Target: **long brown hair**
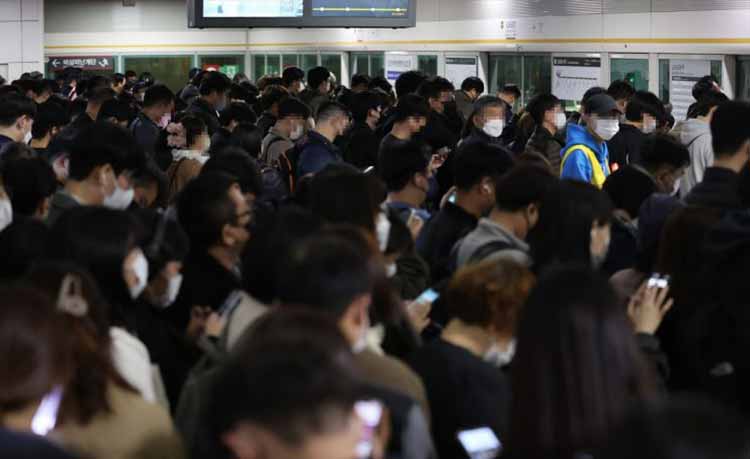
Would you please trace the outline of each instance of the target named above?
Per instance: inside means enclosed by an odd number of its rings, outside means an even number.
[[[88,306],[86,314],[79,317],[62,311],[57,312],[58,326],[65,331],[60,346],[70,349],[72,360],[72,376],[65,389],[58,420],[63,423],[68,421],[86,425],[96,414],[112,412],[107,394],[109,385],[112,383],[126,390],[134,390],[117,371],[112,360],[111,351],[109,307],[102,297],[96,284],[86,271],[70,264],[60,263],[46,263],[34,267],[28,275],[27,280],[56,303],[64,279],[69,275],[81,280],[82,295]]]

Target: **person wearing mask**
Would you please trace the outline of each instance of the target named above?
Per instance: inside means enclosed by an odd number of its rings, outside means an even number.
[[[364,92],[370,90],[371,83],[371,79],[368,75],[364,74],[357,74],[352,76],[351,85],[351,92],[355,94]]]
[[[446,104],[453,103],[453,97],[454,87],[449,81],[441,77],[433,77],[423,82],[420,86],[417,92],[427,103],[430,109],[427,119],[427,123],[423,131],[424,140],[436,152],[442,152],[447,153],[455,149],[459,139],[460,132],[456,132],[451,124],[446,112]]]
[[[253,209],[256,201],[263,196],[263,184],[260,170],[256,161],[250,157],[241,149],[235,147],[231,147],[223,150],[217,155],[208,160],[201,170],[201,174],[209,174],[215,172],[223,172],[234,176],[237,180],[246,203]]]
[[[373,91],[362,91],[357,93],[353,93],[350,98],[350,106],[352,113],[353,124],[344,136],[338,139],[337,143],[343,154],[344,160],[362,170],[377,164],[378,154],[378,140],[375,131],[381,119],[383,107],[381,97]]]
[[[143,102],[143,108],[129,128],[135,137],[137,143],[145,152],[153,154],[155,149],[156,144],[162,130],[166,128],[170,121],[175,107],[175,97],[173,92],[165,85],[154,85],[147,89]]]
[[[279,106],[282,100],[286,99],[289,95],[289,93],[284,87],[276,85],[271,85],[264,89],[260,98],[260,104],[262,112],[257,122],[257,126],[262,130],[262,135],[265,137],[278,120],[279,112]]]
[[[225,75],[219,72],[207,72],[201,82],[199,90],[200,96],[192,102],[186,111],[189,114],[202,114],[208,128],[209,135],[212,136],[219,130],[221,126],[219,118],[219,114],[227,105],[229,92],[232,84],[230,79]]]
[[[624,80],[616,80],[611,83],[607,90],[607,94],[611,96],[615,100],[617,107],[621,114],[621,117],[627,113],[627,106],[636,93],[635,88],[628,82]]]
[[[680,197],[684,199],[697,184],[703,181],[705,172],[714,162],[714,153],[712,148],[711,121],[714,113],[718,106],[730,100],[723,93],[715,92],[708,92],[696,106],[693,111],[694,118],[690,118],[674,128],[671,134],[686,146],[690,153],[691,163],[680,186]]]
[[[418,88],[424,81],[428,79],[427,75],[420,71],[412,70],[401,74],[395,82],[396,102],[394,106],[385,114],[384,121],[378,129],[378,137],[382,139],[386,137],[392,130],[394,125],[394,119],[395,109],[407,96],[416,95]],[[385,92],[390,93],[390,91]]]
[[[415,135],[419,134],[423,130],[426,125],[430,109],[426,102],[422,97],[412,94],[408,94],[399,100],[397,105],[392,110],[391,121],[392,119],[392,128],[382,140],[379,147],[379,157],[385,151],[409,143]]]
[[[232,102],[220,112],[220,120],[221,128],[211,136],[211,145],[215,148],[220,148],[231,145],[232,141],[231,134],[239,124],[256,124],[257,118],[251,107],[246,102]]]
[[[185,148],[177,148],[172,151],[172,162],[167,171],[169,201],[172,202],[183,188],[200,173],[201,168],[209,158],[208,154],[211,144],[207,126],[201,117],[187,114],[180,121],[185,141]]]
[[[311,114],[309,107],[300,100],[293,97],[287,97],[278,104],[278,117],[276,122],[262,141],[260,161],[264,164],[275,164],[280,158],[282,154],[286,154],[295,144],[299,140],[304,136],[307,121]]]
[[[476,143],[491,145],[497,148],[502,149],[504,153],[510,155],[510,151],[505,148],[501,138],[502,133],[505,127],[505,114],[508,106],[499,98],[492,96],[482,96],[476,102],[465,126],[460,146],[463,146]]]
[[[459,271],[451,281],[445,294],[447,305],[452,317],[441,336],[413,353],[407,361],[424,382],[431,408],[431,426],[438,456],[457,459],[470,457],[458,441],[457,432],[483,427],[489,427],[498,438],[505,438],[510,426],[510,383],[498,367],[508,365],[513,356],[516,323],[521,313],[522,306],[534,283],[534,277],[527,267],[511,260],[488,260]]]
[[[294,97],[299,97],[299,94],[303,91],[305,75],[304,71],[297,67],[292,66],[285,68],[282,74],[282,84],[284,88],[286,88],[290,95]]]
[[[23,96],[10,94],[11,95],[0,96],[0,157],[2,157],[3,150],[9,144],[16,142],[22,142],[26,143],[31,140],[33,124],[37,113],[37,108],[33,101]]]
[[[750,157],[750,130],[747,126],[746,120],[750,113],[750,104],[743,102],[726,102],[718,106],[712,115],[710,123],[712,147],[714,155],[713,165],[707,168],[702,181],[696,185],[684,199],[688,205],[716,208],[726,211],[731,210],[738,210],[744,207],[741,202],[739,193],[740,173],[746,166]]]
[[[37,107],[37,113],[32,126],[32,137],[29,145],[36,151],[38,155],[47,158],[47,150],[51,142],[62,130],[69,122],[69,118],[64,107],[60,104],[54,101],[49,101]]]
[[[123,128],[128,128],[129,123],[133,116],[131,108],[127,102],[116,99],[110,99],[102,104],[102,106],[97,116],[97,121],[107,122],[118,125]]]
[[[90,88],[87,92],[87,102],[85,111],[75,118],[68,128],[78,132],[95,123],[98,119],[99,112],[103,104],[107,101],[115,98],[115,92],[107,86],[94,89]]]
[[[654,134],[646,137],[640,148],[641,163],[628,166],[646,175],[653,181],[656,188],[656,192],[674,195],[678,193],[682,179],[690,163],[690,154],[686,147],[668,134]]]
[[[608,443],[631,409],[653,402],[658,394],[657,376],[651,371],[643,352],[647,345],[653,345],[653,358],[658,357],[658,341],[653,335],[671,305],[665,298],[667,289],[647,288],[630,305],[630,320],[605,278],[582,266],[564,266],[551,269],[540,276],[525,305],[516,334],[517,344],[511,375],[513,392],[510,431],[504,443],[508,456],[538,459],[552,457],[571,458],[594,454]]]
[[[539,221],[541,203],[548,192],[554,187],[556,179],[544,169],[533,165],[519,167],[512,170],[499,180],[494,188],[494,206],[488,217],[481,218],[476,228],[462,239],[454,251],[455,267],[460,267],[487,259],[508,258],[527,266],[531,266],[530,251],[526,238]]]
[[[469,120],[474,109],[474,104],[477,100],[485,91],[485,86],[483,81],[477,77],[468,77],[462,82],[460,90],[456,91],[454,95],[458,112],[461,114],[464,120]]]
[[[620,128],[617,134],[607,142],[610,156],[610,166],[613,171],[628,164],[642,164],[640,149],[646,136],[655,132],[659,123],[665,117],[665,112],[663,104],[655,94],[644,91],[636,91],[627,104],[624,121],[620,123]]]
[[[555,175],[559,176],[560,172],[561,157],[560,152],[564,145],[560,139],[567,124],[567,119],[560,100],[552,94],[542,94],[533,98],[527,105],[527,111],[533,120],[536,126],[523,151],[523,155],[536,157],[549,166]]]
[[[430,218],[430,213],[422,207],[427,198],[433,173],[424,152],[424,145],[417,141],[412,141],[406,144],[382,151],[379,160],[378,169],[380,176],[385,183],[388,194],[387,205],[405,223],[413,230],[416,225],[420,229]],[[419,222],[418,226],[415,221]]]
[[[585,182],[601,188],[610,172],[607,142],[613,138],[619,130],[619,110],[614,99],[606,94],[598,94],[589,98],[584,104],[581,119],[586,126],[569,124],[567,131],[567,143],[561,153],[561,178]]]
[[[606,258],[611,236],[612,204],[607,194],[590,184],[574,181],[563,180],[551,187],[544,195],[539,206],[539,213],[536,226],[529,232],[527,240],[531,248],[531,252],[535,272],[539,273],[548,267],[555,264],[579,263],[592,267],[595,271],[601,267]]]
[[[312,112],[313,116],[317,116],[319,108],[325,103],[330,101],[330,96],[332,81],[332,76],[330,71],[324,67],[316,67],[311,69],[307,73],[307,86],[299,95],[300,99],[308,105]]]
[[[453,248],[457,241],[475,229],[479,220],[487,214],[495,204],[495,190],[497,181],[513,167],[513,161],[507,155],[498,155],[495,149],[483,144],[478,143],[463,147],[457,151],[454,163],[455,193],[429,221],[426,225],[418,245],[418,253],[429,264],[433,285],[450,276],[450,256]]]
[[[315,129],[309,131],[305,141],[299,145],[299,155],[296,176],[300,178],[310,174],[314,174],[322,170],[326,165],[342,161],[339,149],[334,144],[335,140],[346,132],[350,124],[350,115],[347,107],[335,102],[326,102],[319,106],[315,120]]]
[[[57,188],[57,181],[52,167],[43,158],[18,158],[9,161],[2,166],[2,183],[10,199],[15,221],[18,217],[33,218],[44,222],[49,212],[51,198]]]
[[[130,179],[131,173],[143,167],[145,159],[131,134],[118,126],[97,122],[86,128],[75,137],[70,148],[68,162],[68,178],[63,188],[55,193],[51,202],[47,221],[52,225],[66,210],[80,206],[106,206],[111,208],[124,210],[132,203],[134,192]]]
[[[521,97],[521,92],[516,84],[505,84],[502,89],[498,92],[497,97],[504,101],[508,107],[505,114],[505,126],[507,127],[511,126],[514,115],[514,108],[516,103]]]

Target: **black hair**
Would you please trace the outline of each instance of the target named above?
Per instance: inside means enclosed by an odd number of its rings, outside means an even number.
[[[115,98],[116,94],[108,85],[104,87],[100,87],[88,90],[86,94],[86,99],[88,103],[93,104],[101,105],[107,101]]]
[[[620,209],[626,211],[632,220],[638,218],[640,207],[647,198],[657,191],[655,182],[651,177],[645,174],[631,165],[618,169],[607,178],[603,186],[603,190],[607,193],[616,209]]]
[[[363,85],[368,87],[369,88],[371,81],[370,77],[368,75],[364,74],[355,74],[351,79],[351,85],[350,85],[352,88]]]
[[[429,77],[424,73],[417,70],[412,70],[403,73],[398,77],[395,83],[395,89],[397,97],[399,100],[403,97],[409,94],[415,94],[420,86]]]
[[[123,121],[129,121],[133,116],[133,112],[131,106],[126,102],[115,99],[110,99],[103,103],[98,113],[97,118],[98,121],[105,121],[109,118],[115,118],[118,122]]]
[[[515,212],[524,209],[531,204],[541,204],[547,194],[557,185],[558,181],[546,168],[534,165],[520,165],[513,169],[497,182],[496,191],[496,208],[504,211]]]
[[[713,107],[716,107],[730,100],[724,93],[712,91],[704,95],[699,102],[695,105],[694,110],[689,114],[694,118],[708,115]]]
[[[45,136],[54,128],[61,128],[67,125],[70,120],[66,110],[60,103],[51,99],[37,106],[37,113],[34,119],[34,123],[32,126],[32,138],[39,139]]]
[[[689,166],[690,162],[690,154],[688,148],[669,134],[654,134],[646,137],[643,141],[641,147],[641,165],[652,173],[656,171],[659,166],[663,165],[667,165],[675,169]]]
[[[149,262],[149,279],[157,276],[168,263],[174,261],[182,261],[187,257],[189,250],[189,238],[170,211],[164,213],[149,209],[138,209],[132,212],[144,230],[139,244],[144,250],[144,254]]]
[[[627,106],[625,114],[628,121],[641,121],[644,114],[648,114],[654,117],[657,121],[657,123],[664,119],[666,112],[663,104],[659,98],[654,94],[646,91],[638,91],[634,93]]]
[[[254,124],[242,123],[235,128],[230,137],[230,145],[241,150],[246,154],[253,158],[257,159],[259,157],[261,149],[263,137],[263,130]]]
[[[310,189],[309,197],[310,207],[313,212],[332,223],[349,223],[365,229],[371,232],[375,231],[374,215],[378,212],[379,203],[372,200],[368,178],[357,169],[347,164],[332,164],[327,166],[313,177]]]
[[[317,91],[318,87],[323,83],[331,79],[331,72],[327,68],[323,67],[316,67],[311,69],[307,73],[307,82],[309,87]]]
[[[207,72],[202,79],[199,90],[201,96],[205,96],[215,92],[221,94],[228,92],[232,85],[231,81],[225,74],[218,72]]]
[[[417,91],[418,94],[426,100],[433,99],[439,99],[441,94],[445,92],[453,92],[455,88],[450,81],[437,75],[436,77],[432,77],[422,82]]]
[[[221,126],[226,127],[233,121],[239,123],[247,123],[254,124],[257,120],[257,116],[248,104],[240,102],[232,102],[220,112],[220,118]]]
[[[424,153],[423,144],[415,139],[403,145],[400,145],[381,151],[378,160],[378,170],[389,192],[394,192],[403,190],[412,179],[415,174],[425,174],[430,163]]]
[[[706,75],[699,79],[694,85],[692,89],[692,95],[695,100],[700,102],[704,96],[712,92],[719,92],[715,85],[718,83],[714,77],[710,75]]]
[[[295,81],[301,81],[305,79],[305,75],[304,71],[297,67],[286,67],[282,73],[282,78],[284,86],[287,87],[291,86]]]
[[[502,89],[500,93],[511,94],[517,99],[521,99],[521,92],[519,88],[516,84],[505,84]]]
[[[124,84],[126,81],[126,76],[120,73],[114,73],[111,78],[111,81],[116,84]]]
[[[712,143],[715,157],[726,157],[735,155],[740,148],[750,140],[750,126],[747,124],[750,119],[750,103],[739,101],[731,101],[720,104],[713,116],[711,123]]]
[[[395,115],[394,122],[401,122],[406,120],[411,117],[420,117],[425,118],[429,115],[430,109],[425,99],[420,96],[413,94],[409,94],[397,100],[399,101],[394,110]]]
[[[31,92],[35,95],[38,96],[50,90],[49,86],[47,84],[44,80],[25,79],[14,81],[12,84],[19,87],[25,93]]]
[[[281,308],[264,315],[252,326],[252,332],[242,337],[233,350],[226,364],[219,369],[209,385],[210,401],[204,418],[208,420],[207,435],[197,446],[199,456],[226,459],[234,456],[227,448],[221,439],[242,423],[250,423],[271,432],[281,442],[291,447],[300,447],[313,434],[339,432],[347,428],[353,407],[360,394],[360,380],[348,344],[334,321],[324,314],[304,309]]]
[[[474,103],[472,111],[465,123],[461,133],[461,138],[465,138],[470,135],[476,126],[473,119],[477,116],[483,116],[487,108],[494,107],[499,107],[503,109],[504,113],[508,110],[508,104],[498,97],[490,95],[480,96]]]
[[[200,135],[208,133],[208,129],[206,124],[203,119],[203,118],[189,114],[181,118],[180,123],[183,127],[186,140],[186,147],[189,148],[195,143]]]
[[[26,116],[33,119],[36,115],[37,112],[35,103],[30,99],[21,95],[8,94],[0,97],[0,126],[11,126],[21,117]]]
[[[306,119],[310,117],[311,113],[309,106],[299,99],[295,97],[287,97],[280,101],[278,108],[278,118],[282,119],[293,116],[302,117],[300,118]]]
[[[78,133],[73,140],[69,154],[69,179],[81,181],[85,180],[93,171],[97,167],[110,164],[117,176],[125,170],[135,171],[142,167],[145,161],[145,156],[138,146],[130,132],[114,124],[103,122],[95,122]]]
[[[190,239],[191,248],[199,252],[204,251],[220,241],[224,226],[237,221],[237,209],[229,194],[232,187],[237,184],[237,180],[234,176],[221,172],[213,172],[202,174],[188,183],[178,196],[177,201],[178,220]]]
[[[628,82],[624,80],[616,80],[611,83],[607,90],[607,94],[611,96],[613,99],[618,100],[624,99],[629,100],[636,92],[634,87]]]
[[[131,70],[127,70],[125,73],[126,78],[128,78],[128,79],[137,77],[137,73],[135,71]]]
[[[236,177],[238,183],[243,193],[252,193],[258,196],[262,195],[263,187],[259,167],[255,160],[242,150],[235,147],[230,147],[223,150],[218,154],[212,156],[203,166],[201,170],[201,174],[208,174],[214,172],[223,172]]]
[[[382,100],[376,93],[369,91],[365,91],[356,94],[352,94],[350,101],[350,105],[352,113],[353,120],[357,122],[365,122],[370,111],[382,106]]]
[[[278,298],[282,303],[309,307],[325,312],[337,320],[344,315],[348,307],[358,296],[371,293],[374,282],[374,273],[368,260],[363,258],[353,244],[336,237],[328,236],[321,236],[300,242],[294,249],[290,250],[285,263],[278,266],[277,279],[277,289]]]
[[[2,170],[3,185],[10,199],[14,213],[26,216],[33,216],[43,201],[54,193],[57,187],[57,180],[53,168],[43,158],[20,158],[4,162]]]
[[[595,86],[590,88],[586,91],[582,97],[581,102],[582,106],[592,97],[599,94],[605,94],[608,92],[605,88],[597,86]]]
[[[480,94],[484,93],[485,89],[485,84],[480,78],[476,77],[468,77],[462,82],[461,86],[461,90],[468,92],[473,90]]]
[[[276,85],[270,85],[265,88],[260,98],[261,106],[263,110],[270,110],[273,105],[278,104],[285,98],[289,96],[288,91],[284,87]]]
[[[153,159],[148,158],[143,167],[135,171],[131,177],[134,188],[147,188],[154,184],[157,186],[157,195],[155,203],[157,207],[161,207],[165,206],[168,199],[168,176],[158,165]]]
[[[49,230],[48,226],[40,220],[31,218],[15,218],[13,222],[0,233],[0,251],[3,255],[3,263],[0,263],[0,281],[10,281],[19,279],[24,276],[30,267],[42,257]]]
[[[529,101],[526,108],[526,112],[531,116],[537,126],[541,126],[544,121],[545,112],[552,110],[561,105],[561,101],[555,96],[549,93],[545,93],[536,96]]]
[[[483,178],[489,177],[496,182],[512,168],[514,164],[512,158],[503,151],[491,145],[478,142],[459,147],[455,155],[453,166],[454,185],[461,190],[467,190],[480,183]]]
[[[389,81],[385,77],[381,76],[376,76],[371,79],[369,87],[371,89],[380,89],[385,92],[386,95],[392,96],[393,87]]]
[[[158,105],[169,105],[175,101],[175,94],[166,85],[158,84],[148,88],[145,93],[143,103],[144,107],[150,107]]]
[[[512,379],[513,393],[510,434],[507,443],[507,450],[512,456],[539,459],[546,457],[571,458],[605,445],[614,428],[618,427],[630,408],[653,398],[655,388],[634,337],[632,327],[606,278],[581,265],[568,265],[551,269],[540,277],[527,300],[517,332],[517,349],[513,364]]]
[[[596,224],[608,224],[612,217],[612,204],[606,193],[587,183],[563,180],[557,183],[544,195],[541,204],[538,224],[529,232],[528,239],[537,272],[557,261],[562,263],[575,262],[587,264],[591,262],[590,249],[592,227]]]
[[[340,116],[349,116],[349,111],[347,107],[337,102],[324,102],[318,109],[315,118],[317,124],[319,124]]]

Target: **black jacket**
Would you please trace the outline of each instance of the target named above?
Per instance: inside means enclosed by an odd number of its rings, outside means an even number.
[[[523,153],[526,154],[539,156],[545,159],[550,165],[553,171],[559,175],[562,158],[561,154],[564,144],[559,138],[551,134],[547,129],[542,126],[538,126],[534,131],[527,143]]]
[[[256,125],[261,129],[263,134],[262,137],[265,137],[268,133],[270,129],[274,126],[278,119],[271,113],[265,110],[261,115],[257,121]]]
[[[345,135],[338,138],[335,143],[342,153],[343,159],[347,162],[362,170],[377,164],[379,145],[378,139],[376,134],[365,122],[358,122],[353,124],[351,128]]]
[[[710,167],[705,171],[703,181],[695,186],[685,198],[686,205],[695,206],[699,206],[713,208],[717,208],[725,211],[742,209],[739,193],[740,175],[729,169],[714,167]]]
[[[437,113],[433,109],[428,116],[426,126],[422,132],[424,140],[436,151],[442,148],[446,148],[454,150],[459,140],[460,132],[456,132],[449,120],[445,115]]]
[[[158,125],[141,112],[130,126],[130,129],[133,134],[138,145],[146,152],[151,154],[155,153],[155,149],[161,130]]]
[[[219,130],[221,126],[216,109],[208,104],[202,97],[198,97],[190,104],[185,113],[192,114],[200,114],[202,119],[205,121],[207,126],[209,135],[211,136]]]
[[[640,157],[641,146],[646,136],[641,130],[634,126],[627,124],[621,124],[619,132],[610,140],[607,143],[609,151],[609,155],[610,165],[617,163],[621,168],[628,164],[641,164],[641,155]]]
[[[449,269],[449,261],[452,249],[456,242],[475,228],[478,222],[477,218],[460,207],[448,201],[443,208],[433,216],[423,229],[419,242],[418,251],[421,257],[429,264],[432,275],[432,283],[435,284],[448,277],[452,274]]]

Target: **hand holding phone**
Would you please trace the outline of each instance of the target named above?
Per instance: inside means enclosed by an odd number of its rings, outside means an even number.
[[[632,322],[637,333],[653,334],[657,331],[665,316],[673,305],[673,299],[669,298],[669,278],[664,276],[654,275],[642,284],[638,291],[632,296],[628,306],[628,314]]]

